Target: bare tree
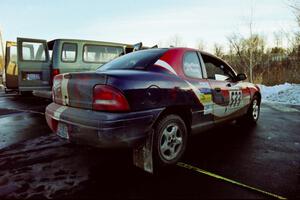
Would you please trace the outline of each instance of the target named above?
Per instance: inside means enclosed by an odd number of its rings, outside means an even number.
[[[254,10],[253,5],[253,1],[251,4],[251,9],[249,22],[249,26],[250,40],[250,46],[249,53],[250,51],[249,64],[250,80],[250,82],[253,82],[253,45],[252,41],[253,35],[253,14]]]
[[[223,46],[219,44],[215,43],[213,49],[215,55],[221,58],[224,56]]]
[[[233,34],[230,36],[226,38],[228,39],[230,48],[233,54],[235,54],[239,57],[241,64],[245,66],[246,65],[248,66],[245,56],[243,55],[245,50],[244,43],[242,37],[237,35],[238,34]]]
[[[284,39],[283,34],[283,32],[281,31],[277,31],[273,33],[274,38],[275,42],[275,46],[278,47],[282,47],[283,43],[283,37]]]
[[[200,50],[205,50],[206,49],[206,45],[204,41],[201,39],[200,39],[197,41],[196,48]]]
[[[169,41],[167,42],[169,46],[177,47],[184,46],[184,44],[181,36],[177,34],[173,35],[175,36],[170,37]]]
[[[260,35],[256,34],[253,34],[251,38],[245,38],[240,35],[236,34],[232,34],[231,36],[227,37],[227,39],[229,43],[229,54],[232,54],[224,57],[230,58],[230,62],[240,70],[243,71],[249,72],[249,78],[251,78],[251,71],[249,70],[252,70],[258,65],[262,66],[265,61],[263,60],[265,59],[264,54],[266,50],[265,45],[266,47],[266,42],[264,37]],[[253,75],[253,71],[252,71],[252,75]],[[249,66],[252,65],[251,67]]]

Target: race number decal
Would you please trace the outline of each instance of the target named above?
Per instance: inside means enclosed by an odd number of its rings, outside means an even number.
[[[234,91],[230,91],[230,96],[229,107],[232,108],[239,107],[241,105],[242,99],[242,92],[241,90],[238,90]]]

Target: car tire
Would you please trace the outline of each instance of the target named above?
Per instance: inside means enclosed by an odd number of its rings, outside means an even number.
[[[247,112],[243,117],[238,120],[238,122],[242,122],[240,123],[251,126],[256,125],[257,122],[259,118],[260,112],[260,98],[258,96],[254,96],[249,107]]]
[[[32,96],[32,92],[30,91],[20,91],[21,96],[27,97],[28,96]]]
[[[162,117],[157,123],[154,128],[153,155],[154,164],[155,168],[171,165],[176,163],[180,160],[184,153],[187,145],[188,134],[185,122],[178,115],[173,114]]]

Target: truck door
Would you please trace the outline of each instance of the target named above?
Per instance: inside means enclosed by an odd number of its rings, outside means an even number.
[[[50,89],[49,80],[50,82],[50,66],[51,64],[46,40],[31,39],[25,38],[17,38],[17,55],[18,69],[19,67],[18,74],[18,81],[19,85],[18,87],[19,91],[28,91]]]
[[[16,42],[7,41],[6,44],[5,64],[4,78],[4,82],[7,89],[17,89],[18,87],[18,73],[17,54],[17,46]]]

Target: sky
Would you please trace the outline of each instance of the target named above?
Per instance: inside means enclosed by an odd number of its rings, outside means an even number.
[[[205,44],[206,48],[211,49],[215,42],[226,46],[227,42],[227,37],[235,33],[245,36],[249,35],[249,23],[252,9],[253,32],[264,35],[270,46],[272,46],[274,32],[279,31],[290,34],[297,29],[294,13],[290,7],[292,0],[220,0],[216,1],[208,0],[149,0],[145,1],[128,0],[124,1],[110,0],[50,0],[46,1],[38,0],[0,0],[0,29],[2,32],[3,40],[14,40],[18,37],[36,38],[49,40],[57,38],[74,38],[126,43],[134,44],[140,42],[147,46],[152,46],[156,44],[163,46],[169,45],[169,41],[175,37],[179,37],[181,41],[182,46],[192,47],[196,47],[199,41]]]

